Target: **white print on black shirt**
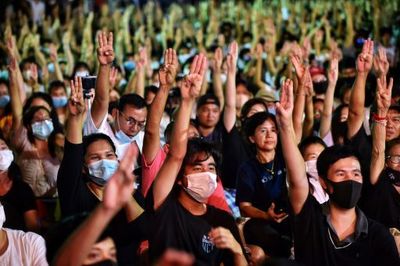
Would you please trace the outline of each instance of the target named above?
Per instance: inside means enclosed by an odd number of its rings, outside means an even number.
[[[211,253],[214,247],[214,245],[210,238],[208,236],[204,235],[203,234],[202,242],[202,246],[203,250],[207,253]]]

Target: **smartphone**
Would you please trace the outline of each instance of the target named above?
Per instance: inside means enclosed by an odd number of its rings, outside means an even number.
[[[91,98],[90,91],[91,93],[91,89],[94,89],[96,84],[97,76],[84,76],[86,77],[82,77],[82,83],[84,98],[89,99]]]

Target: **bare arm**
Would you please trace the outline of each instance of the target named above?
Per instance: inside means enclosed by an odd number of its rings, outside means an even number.
[[[212,72],[212,77],[214,94],[218,99],[220,103],[220,109],[223,110],[224,106],[223,83],[222,85],[221,74],[221,70],[223,59],[223,54],[222,49],[218,47],[215,51],[211,66],[213,71]]]
[[[370,181],[372,185],[375,185],[378,181],[380,174],[385,166],[385,157],[384,159],[385,151],[386,125],[386,120],[380,120],[374,119],[372,129],[372,151],[371,155],[370,176]],[[376,95],[377,111],[376,115],[381,118],[386,118],[388,110],[390,106],[391,100],[391,93],[393,85],[393,79],[391,78],[388,85],[386,82],[386,76],[381,76],[383,77],[377,79],[377,90]]]
[[[83,122],[85,118],[86,110],[86,106],[83,95],[82,81],[80,77],[75,77],[75,81],[71,80],[70,84],[71,90],[71,95],[70,99],[68,103],[68,117],[66,127],[66,132],[65,136],[68,141],[73,144],[78,144],[82,143],[82,132]]]
[[[108,38],[105,32],[101,32],[98,36],[98,41],[99,47],[97,50],[97,55],[100,66],[96,83],[95,93],[95,97],[91,109],[91,115],[94,123],[97,128],[100,127],[101,123],[106,115],[108,111],[109,101],[109,78],[111,66],[109,65],[114,61],[113,40],[113,35],[110,31]]]
[[[238,53],[238,45],[235,41],[230,44],[230,50],[227,56],[226,60],[228,69],[227,72],[227,78],[225,94],[225,100],[226,100],[225,104],[223,120],[224,125],[227,132],[230,132],[234,126],[236,122],[236,68]]]
[[[178,63],[176,52],[172,49],[167,49],[164,54],[164,64],[159,71],[160,89],[156,95],[150,107],[146,124],[143,147],[143,155],[145,159],[148,163],[152,162],[156,156],[160,148],[160,125],[162,117],[168,96],[169,91],[174,83],[176,74],[177,73]]]
[[[106,186],[104,192],[103,200],[99,205],[82,224],[68,239],[58,253],[54,261],[54,265],[82,265],[83,262],[88,255],[92,247],[108,224],[121,208],[132,198],[134,178],[130,170],[131,168],[131,163],[134,159],[135,155],[134,145],[130,145],[115,174],[111,177]]]
[[[153,188],[154,210],[158,209],[163,203],[170,192],[175,182],[178,173],[181,167],[182,162],[186,152],[188,138],[187,134],[189,126],[190,115],[195,99],[200,94],[201,85],[207,65],[205,56],[201,54],[196,56],[191,66],[190,73],[182,83],[181,88],[182,102],[177,115],[172,134],[170,148],[167,157],[158,174],[154,182]]]
[[[323,110],[321,117],[321,120],[319,132],[320,137],[323,138],[328,134],[331,128],[332,114],[334,98],[334,94],[337,81],[339,73],[338,66],[338,58],[332,55],[328,76],[329,81],[327,89],[325,96]]]
[[[277,119],[279,130],[279,135],[282,145],[282,149],[287,169],[287,175],[289,186],[289,199],[295,214],[299,214],[308,196],[309,190],[309,186],[306,174],[304,161],[297,146],[295,135],[292,122],[293,102],[293,84],[291,80],[287,80],[282,87],[282,94],[280,102],[276,104],[277,106]]]
[[[353,86],[350,98],[349,110],[349,114],[347,122],[348,128],[347,136],[350,140],[358,131],[362,125],[364,118],[365,89],[366,82],[368,74],[372,67],[373,53],[373,41],[369,40],[365,40],[362,51],[357,58],[357,73],[355,82]]]

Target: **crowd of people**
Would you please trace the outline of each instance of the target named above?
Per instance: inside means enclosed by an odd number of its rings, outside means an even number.
[[[348,265],[400,265],[400,5],[395,1],[189,1],[25,0],[1,2],[4,15],[0,22],[0,265]]]

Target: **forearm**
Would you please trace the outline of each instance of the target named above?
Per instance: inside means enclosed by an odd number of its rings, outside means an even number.
[[[296,135],[296,140],[298,144],[301,140],[302,136],[302,129],[303,131],[302,125],[305,106],[305,101],[306,95],[302,85],[300,84],[295,97],[293,113],[293,123],[295,135]]]
[[[82,143],[82,133],[83,117],[79,115],[75,116],[69,115],[67,122],[66,129],[66,135],[65,133],[66,138],[70,143],[74,144],[78,144]]]
[[[147,162],[152,162],[154,159],[160,147],[160,125],[168,96],[169,89],[168,86],[161,86],[159,91],[156,95],[150,107],[148,115],[148,119],[146,124],[143,147],[143,155]]]
[[[224,106],[224,102],[223,87],[221,79],[221,72],[218,68],[218,70],[214,70],[212,74],[213,86],[214,93],[215,95],[218,99],[220,103],[220,109],[223,110]]]
[[[370,177],[370,181],[373,185],[377,183],[380,175],[385,166],[385,148],[386,128],[385,124],[386,120],[382,121],[377,121],[379,122],[373,120],[372,131],[372,149],[371,154]],[[386,118],[387,114],[387,111],[378,108],[376,115],[382,118]]]
[[[226,131],[229,132],[231,131],[236,122],[236,82],[235,78],[236,76],[236,72],[229,73],[228,71],[226,86],[225,95],[225,101],[226,99],[225,106],[223,120]]]
[[[321,120],[319,132],[320,137],[323,138],[327,135],[330,130],[331,126],[332,116],[333,105],[334,97],[334,92],[336,83],[334,84],[329,84],[326,92],[325,97],[322,115],[321,116]]]
[[[110,69],[110,65],[100,65],[97,78],[95,92],[95,97],[90,111],[94,122],[97,128],[100,124],[108,111],[109,99],[109,81]]]
[[[354,136],[362,125],[364,117],[364,113],[365,91],[365,87],[367,76],[367,74],[357,74],[355,82],[353,86],[350,98],[349,109],[349,113],[347,122],[348,126],[348,130],[347,137],[350,138]]]
[[[137,73],[136,87],[136,91],[135,93],[142,97],[144,97],[145,79],[145,67],[143,67],[139,69]]]
[[[53,62],[55,69],[55,73],[56,79],[62,81],[64,80],[62,72],[59,64],[57,60],[54,62]]]
[[[249,205],[244,205],[246,206],[240,206],[240,209],[242,216],[252,218],[264,219],[267,220],[268,216],[267,212],[261,210],[253,206]]]
[[[301,137],[306,137],[312,135],[313,128],[314,124],[314,112],[313,107],[312,96],[311,95],[307,95],[306,97],[305,108],[305,118],[303,124],[303,136]]]
[[[124,208],[127,220],[128,223],[135,220],[135,219],[141,215],[144,211],[141,207],[133,197],[132,196],[130,200],[129,200]]]
[[[69,238],[58,253],[53,264],[58,266],[63,265],[81,265],[86,257],[89,253],[93,245],[101,234],[104,229],[108,224],[112,218],[116,213],[116,211],[108,210],[104,208],[101,203],[90,215],[84,222]]]

